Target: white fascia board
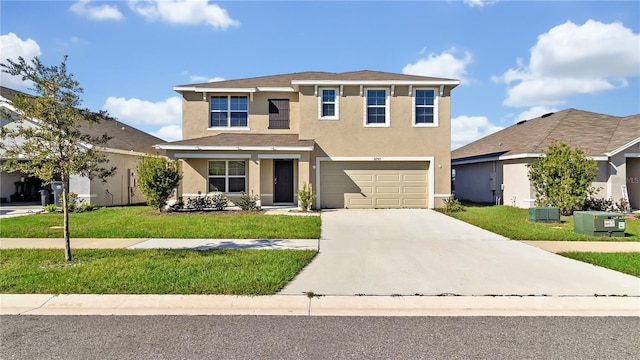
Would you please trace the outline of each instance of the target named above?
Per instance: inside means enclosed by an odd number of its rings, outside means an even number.
[[[610,157],[615,155],[625,150],[630,147],[639,143],[640,143],[640,137],[638,137],[630,142],[608,153],[606,153],[604,154]]]
[[[545,156],[543,155],[545,154],[537,153],[523,153],[521,154],[517,154],[511,155],[501,156],[497,159],[502,160],[522,159],[529,158],[537,158]]]
[[[625,153],[625,158],[640,158],[640,153]]]
[[[293,87],[257,87],[256,90],[262,92],[293,92],[295,91]]]
[[[293,146],[209,146],[187,145],[155,145],[156,149],[169,150],[179,150],[186,151],[190,150],[203,151],[313,151],[313,146],[301,146],[297,147]]]
[[[149,155],[149,153],[145,153],[132,150],[127,150],[111,148],[101,147],[96,147],[96,150],[103,152],[110,153],[126,155],[141,156]],[[163,157],[165,156],[159,155]]]
[[[301,158],[301,154],[258,154],[258,159],[299,159]]]
[[[292,84],[297,85],[320,85],[318,86],[327,85],[361,85],[370,86],[393,85],[403,85],[426,86],[431,86],[450,85],[455,86],[460,84],[460,81],[456,80],[292,80]]]
[[[600,161],[608,161],[609,159],[609,157],[607,156],[587,156],[586,158],[591,160]]]
[[[202,87],[184,86],[177,86],[172,89],[178,92],[186,91],[197,92],[201,92],[234,93],[252,93],[256,92],[256,88],[213,88],[215,87],[209,88]]]
[[[252,154],[221,154],[199,153],[175,153],[174,158],[186,159],[193,158],[219,159],[250,159]]]
[[[498,157],[491,157],[489,158],[468,159],[466,160],[451,160],[451,165],[462,165],[487,162],[495,161],[499,161],[501,159]]]

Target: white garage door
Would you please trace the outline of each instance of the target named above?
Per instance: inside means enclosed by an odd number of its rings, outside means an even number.
[[[429,162],[332,162],[321,162],[321,208],[428,208],[428,174]]]

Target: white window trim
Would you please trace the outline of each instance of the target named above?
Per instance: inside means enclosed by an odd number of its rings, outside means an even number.
[[[365,88],[363,92],[363,109],[364,107],[363,123],[364,127],[390,127],[390,103],[389,88]],[[367,111],[368,107],[367,102],[367,95],[369,90],[385,90],[385,123],[377,123],[367,124]]]
[[[207,193],[210,193],[214,191],[209,191],[209,179],[213,177],[214,178],[220,178],[223,176],[209,175],[209,163],[214,161],[216,162],[225,161],[225,176],[224,174],[225,182],[225,187],[228,191],[229,187],[229,178],[245,178],[245,188],[244,192],[246,193],[247,188],[247,184],[248,174],[247,176],[248,166],[247,161],[243,161],[245,164],[245,175],[240,176],[236,175],[229,175],[229,161],[238,161],[238,159],[234,160],[229,160],[216,159],[207,161],[207,183],[206,185],[207,189]],[[228,192],[223,192],[224,194],[237,195],[241,194],[243,192],[230,192],[226,191]]]
[[[250,130],[249,125],[249,100],[248,96],[236,95],[209,95],[209,112],[208,121],[209,125],[208,130],[231,130],[246,131]],[[211,108],[211,97],[227,97],[227,126],[211,126],[211,114],[214,112]],[[231,126],[231,112],[242,112],[237,110],[231,110],[231,96],[236,97],[243,97],[247,98],[247,111],[246,109],[247,116],[247,126]],[[223,112],[221,111],[215,111],[216,112]]]
[[[340,97],[338,88],[320,88],[318,92],[318,120],[339,120],[339,101]],[[323,98],[322,94],[323,90],[334,90],[335,94],[334,102],[335,108],[335,116],[322,116],[323,102],[322,100]]]
[[[419,88],[414,88],[412,96],[412,121],[413,127],[438,127],[439,125],[438,107],[439,97],[439,88],[424,87]],[[434,123],[416,123],[416,96],[417,90],[430,90],[434,91],[434,103],[433,107],[434,117]]]

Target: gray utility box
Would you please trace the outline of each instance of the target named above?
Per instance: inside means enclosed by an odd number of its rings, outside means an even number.
[[[573,213],[574,219],[574,231],[578,233],[594,236],[621,237],[625,237],[625,223],[623,214],[598,211],[577,211]]]
[[[560,209],[557,207],[536,207],[534,208],[529,208],[529,221],[536,222],[560,222]]]

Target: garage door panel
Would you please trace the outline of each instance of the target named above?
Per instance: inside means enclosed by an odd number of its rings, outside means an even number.
[[[400,192],[400,188],[396,186],[394,187],[381,186],[377,186],[376,189],[376,193],[379,194],[399,194]]]
[[[428,208],[428,162],[322,162],[321,167],[321,203],[324,208],[400,208],[404,207],[419,208]]]

